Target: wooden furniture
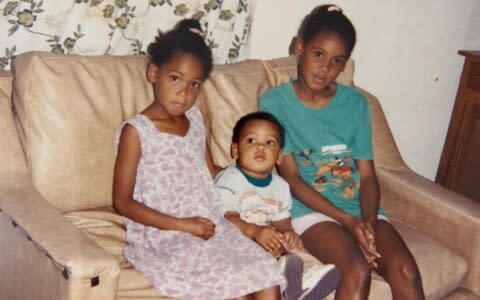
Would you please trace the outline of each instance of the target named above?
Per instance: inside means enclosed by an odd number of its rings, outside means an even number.
[[[465,61],[447,135],[439,165],[438,171],[436,177],[436,182],[450,189],[466,196],[480,203],[480,51],[466,51],[462,50],[458,53],[465,57]]]

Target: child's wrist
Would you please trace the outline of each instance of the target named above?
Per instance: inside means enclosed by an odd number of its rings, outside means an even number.
[[[186,222],[185,218],[181,218],[173,217],[172,224],[172,229],[176,231],[187,232],[189,232]]]

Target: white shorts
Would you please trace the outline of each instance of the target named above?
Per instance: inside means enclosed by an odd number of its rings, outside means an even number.
[[[292,225],[295,232],[299,235],[303,234],[307,229],[314,225],[318,223],[329,221],[339,224],[336,220],[328,216],[318,212],[313,212],[306,215],[296,218],[292,219]],[[376,218],[390,222],[389,221],[387,217],[379,214]]]

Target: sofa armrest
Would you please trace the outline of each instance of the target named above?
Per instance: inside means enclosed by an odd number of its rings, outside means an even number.
[[[472,200],[454,192],[450,191],[428,179],[421,176],[406,168],[398,170],[389,170],[378,167],[377,172],[382,192],[382,204],[386,209],[391,219],[412,226],[421,232],[436,240],[456,253],[464,257],[468,264],[468,272],[460,285],[480,295],[480,286],[478,282],[480,275],[480,205]]]
[[[42,299],[114,299],[120,270],[117,260],[85,235],[42,197],[33,185],[30,178],[24,173],[1,173],[0,178],[0,213],[2,229],[8,233],[18,245],[12,245],[10,241],[0,238],[0,267],[3,279],[0,285],[0,299],[27,299],[39,298],[39,291],[43,291]],[[25,254],[42,258],[38,266],[32,257],[24,257]],[[45,264],[45,258],[51,261]],[[23,234],[23,239],[17,236]],[[51,270],[56,267],[56,273]],[[29,249],[24,250],[25,244]],[[6,228],[9,224],[13,228]],[[18,297],[23,295],[28,297]]]

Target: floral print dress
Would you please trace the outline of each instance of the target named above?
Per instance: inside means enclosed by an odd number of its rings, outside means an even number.
[[[205,161],[205,133],[202,116],[197,108],[193,107],[186,114],[190,122],[189,130],[184,137],[160,132],[149,118],[140,114],[133,117],[124,122],[117,132],[117,146],[122,128],[127,123],[135,127],[139,135],[141,144],[141,156],[138,164],[133,199],[165,214],[181,218],[199,216],[207,218],[216,224],[215,235],[206,241],[184,232],[162,230],[137,223],[125,218],[128,244],[124,253],[127,260],[150,280],[161,295],[185,299],[226,299],[238,297],[269,287],[279,285],[284,287],[285,280],[275,259],[254,242],[246,237],[233,225],[222,216],[214,185]]]

